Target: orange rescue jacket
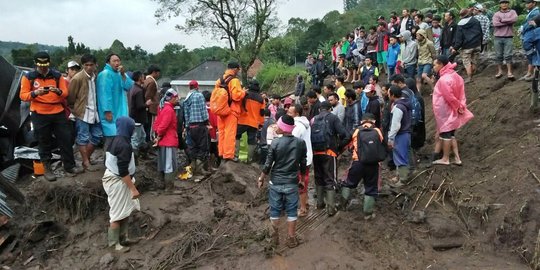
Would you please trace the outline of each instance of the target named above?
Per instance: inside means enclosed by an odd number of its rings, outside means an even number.
[[[228,85],[228,89],[230,97],[232,102],[230,105],[230,107],[234,115],[237,117],[241,114],[241,107],[242,99],[245,97],[246,93],[242,88],[241,81],[234,75],[233,70],[226,70],[222,78],[225,79],[229,76],[235,77],[229,81]],[[220,80],[217,80],[216,87],[220,87]]]
[[[246,125],[255,128],[262,126],[264,122],[264,114],[265,104],[264,100],[260,94],[256,92],[249,91],[246,95],[242,102],[241,113],[238,119],[238,125]]]
[[[30,102],[30,111],[40,114],[56,114],[64,111],[64,106],[66,98],[68,94],[67,82],[59,72],[51,69],[45,77],[36,71],[29,72],[21,79],[20,99],[23,101]],[[58,81],[58,88],[62,91],[61,95],[52,92],[39,96],[33,94],[33,91],[43,87],[57,87],[57,79]],[[33,86],[32,84],[33,79]]]

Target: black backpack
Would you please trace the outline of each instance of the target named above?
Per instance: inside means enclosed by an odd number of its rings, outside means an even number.
[[[318,115],[314,117],[313,123],[311,127],[311,142],[313,151],[325,151],[330,148],[331,131],[329,127],[329,123],[327,119],[328,114],[324,115]]]
[[[385,160],[387,155],[386,149],[380,139],[380,135],[375,128],[368,128],[361,126],[359,129],[357,139],[357,147],[358,151],[359,161],[364,164],[377,164],[377,163]]]

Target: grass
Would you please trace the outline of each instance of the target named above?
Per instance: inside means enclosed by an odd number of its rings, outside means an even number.
[[[258,74],[256,78],[259,83],[261,87],[261,91],[274,94],[278,94],[282,95],[286,93],[294,91],[295,89],[296,78],[299,74],[303,76],[305,81],[307,82],[307,73],[303,67],[293,66],[288,66],[282,63],[265,63],[264,67]]]

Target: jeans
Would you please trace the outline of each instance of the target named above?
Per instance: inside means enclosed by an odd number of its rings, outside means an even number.
[[[506,38],[499,37],[495,37],[494,42],[494,48],[496,56],[496,64],[502,64],[504,60],[507,64],[511,64],[512,62],[513,46],[513,38],[510,37]]]
[[[77,133],[76,138],[76,145],[87,145],[90,143],[95,146],[99,144],[102,140],[103,136],[102,128],[100,123],[89,124],[77,118],[76,121],[76,129]]]
[[[432,67],[432,65],[430,64],[424,64],[422,65],[418,65],[417,77],[420,79],[424,73],[428,75],[429,76],[431,75]]]
[[[411,78],[415,78],[416,65],[414,63],[413,65],[409,65],[404,67],[404,76],[407,77]]]
[[[290,184],[276,185],[270,184],[268,190],[269,193],[270,219],[280,219],[281,213],[284,209],[289,221],[295,221],[297,218],[298,201],[299,201],[298,184]]]
[[[31,119],[34,129],[35,135],[38,141],[38,149],[41,161],[45,163],[50,161],[52,158],[52,141],[54,136],[60,149],[60,153],[63,165],[66,170],[70,170],[76,166],[73,153],[72,142],[72,125],[65,115],[64,111],[56,114],[39,114],[35,112],[32,112]]]
[[[131,138],[131,144],[133,149],[137,150],[145,143],[146,139],[146,134],[145,129],[143,125],[139,123],[137,123],[136,122],[135,127],[133,134]]]

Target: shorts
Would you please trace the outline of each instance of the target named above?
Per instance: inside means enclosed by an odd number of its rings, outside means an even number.
[[[100,123],[89,124],[77,118],[76,121],[76,132],[77,130],[76,143],[78,145],[87,145],[90,143],[95,146],[100,144],[101,140],[102,140],[103,136],[102,128]]]
[[[381,52],[377,52],[377,63],[382,64],[386,63],[387,61],[387,51],[383,51]]]
[[[512,62],[513,50],[513,39],[510,37],[495,37],[494,42],[494,48],[496,56],[496,61],[494,61],[498,64],[502,64],[504,60],[507,64],[511,64]]]
[[[432,67],[432,65],[430,64],[420,64],[419,63],[417,72],[417,76],[420,80],[422,78],[422,74],[427,74],[429,76],[431,75]]]
[[[299,193],[302,194],[307,193],[308,189],[309,181],[309,165],[308,167],[307,165],[305,174],[303,175],[306,180],[305,180],[304,184],[304,188],[299,188]],[[300,170],[298,173],[299,182],[302,178],[301,178],[302,176]]]
[[[270,184],[268,190],[270,211],[269,212],[271,220],[275,220],[280,218],[282,212],[284,209],[286,214],[288,221],[293,221],[297,220],[297,212],[299,200],[298,185],[296,184],[292,184],[276,185]]]
[[[446,132],[442,132],[439,134],[439,138],[443,140],[450,140],[454,138],[455,138],[455,131],[457,130],[453,130],[451,131]]]
[[[464,66],[467,67],[472,66],[470,65],[475,64],[478,62],[478,58],[481,51],[481,47],[475,47],[477,48],[467,49],[463,49],[461,53],[461,56],[463,63]]]

